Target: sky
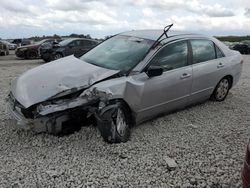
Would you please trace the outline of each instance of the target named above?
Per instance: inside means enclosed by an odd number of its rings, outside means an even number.
[[[34,36],[51,35],[55,34],[62,35],[67,35],[72,33],[83,34],[89,34],[93,37],[101,38],[110,35],[125,31],[139,29],[163,29],[165,25],[172,23],[174,24],[173,30],[189,31],[193,32],[219,36],[228,35],[250,35],[250,0],[0,0],[0,38],[20,38]]]

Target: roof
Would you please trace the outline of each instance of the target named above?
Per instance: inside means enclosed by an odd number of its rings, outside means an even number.
[[[119,34],[122,35],[133,36],[135,37],[147,39],[152,40],[157,40],[160,35],[163,34],[163,30],[132,30],[134,31],[129,31],[121,33]],[[183,32],[175,31],[171,31],[167,32],[167,33],[169,37],[173,36],[184,35],[192,35],[192,33]]]

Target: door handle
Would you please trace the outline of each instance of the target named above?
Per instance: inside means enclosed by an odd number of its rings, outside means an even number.
[[[185,79],[191,77],[191,74],[185,73],[184,72],[180,78],[183,79]]]
[[[217,68],[221,68],[224,67],[224,64],[220,63],[217,65]]]

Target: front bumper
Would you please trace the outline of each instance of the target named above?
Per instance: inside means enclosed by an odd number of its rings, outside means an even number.
[[[17,129],[18,128],[26,130],[31,130],[37,133],[46,132],[47,130],[47,126],[44,126],[44,122],[48,121],[48,118],[46,117],[39,118],[35,119],[31,119],[25,118],[21,111],[21,107],[20,109],[17,105],[16,107],[13,102],[9,100],[7,104],[7,107],[8,111],[12,117],[16,122]]]
[[[12,117],[17,121],[17,125],[18,125],[24,128],[28,128],[29,126],[33,124],[33,121],[30,119],[25,118],[21,113],[21,112],[17,110],[11,102],[10,101],[7,105],[7,108]]]

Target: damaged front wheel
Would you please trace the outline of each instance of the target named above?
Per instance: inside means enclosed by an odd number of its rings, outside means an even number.
[[[99,116],[97,125],[100,132],[105,141],[109,142],[110,143],[114,143],[127,142],[129,139],[130,135],[131,119],[131,115],[130,111],[126,105],[122,102],[121,101],[114,103],[107,106],[102,109],[98,116]]]

